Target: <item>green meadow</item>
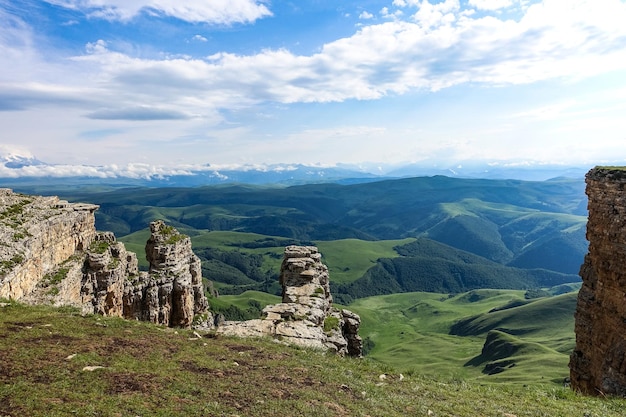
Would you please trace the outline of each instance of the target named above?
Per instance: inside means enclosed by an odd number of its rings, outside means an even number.
[[[575,342],[573,315],[577,296],[575,292],[549,297],[527,300],[524,291],[482,289],[455,295],[432,293],[408,293],[369,297],[355,301],[347,307],[360,315],[362,322],[360,333],[368,350],[367,358],[392,367],[402,373],[480,381],[486,383],[546,384],[560,386],[569,374],[568,361]],[[243,310],[250,307],[250,300],[254,300],[262,306],[279,302],[281,298],[258,292],[247,292],[239,295],[224,296],[217,298],[223,307],[232,304]]]

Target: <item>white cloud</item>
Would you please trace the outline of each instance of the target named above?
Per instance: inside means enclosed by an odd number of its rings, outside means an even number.
[[[4,112],[3,123],[12,123],[21,113],[20,126],[31,126],[34,119],[42,126],[52,126],[63,118],[63,126],[55,130],[58,137],[68,137],[73,133],[69,127],[88,122],[98,126],[81,127],[82,131],[114,129],[126,132],[115,136],[115,147],[107,141],[107,158],[118,152],[133,153],[124,147],[142,139],[163,143],[189,135],[207,141],[227,133],[221,132],[210,135],[205,133],[226,120],[221,109],[238,110],[266,102],[285,103],[338,102],[354,100],[372,100],[419,90],[432,91],[467,83],[495,86],[527,84],[556,78],[571,80],[625,69],[626,4],[618,0],[584,1],[547,0],[529,6],[524,16],[518,21],[467,15],[455,0],[434,4],[427,1],[405,2],[407,7],[421,6],[412,17],[364,26],[351,36],[327,43],[312,55],[298,55],[286,49],[269,49],[250,55],[221,52],[202,59],[183,56],[158,59],[141,58],[117,51],[103,40],[88,44],[84,55],[52,62],[40,53],[31,28],[23,22],[0,11],[0,66],[0,110],[30,110],[34,112]],[[542,108],[519,116],[559,116],[570,108],[557,106],[553,108]],[[330,137],[352,138],[343,146],[336,145],[338,158],[348,153],[349,144],[356,136],[345,133]],[[255,145],[270,158],[276,147],[270,148],[264,144]],[[151,125],[153,130],[142,130],[141,137],[132,130],[138,125]],[[240,147],[231,147],[227,159],[236,160]],[[31,129],[23,138],[34,143],[38,132]],[[303,137],[312,138],[321,131],[305,131]],[[56,120],[39,120],[44,111]],[[225,149],[235,140],[229,137],[223,140]],[[75,152],[90,153],[87,144]],[[233,137],[240,138],[248,134],[238,131]],[[378,140],[385,135],[367,133]]]
[[[192,37],[192,40],[197,41],[203,42],[207,42],[208,40],[207,38],[201,35],[197,34]]]
[[[375,16],[374,15],[366,11],[364,11],[360,13],[359,18],[360,19],[366,20],[371,19]]]
[[[481,10],[497,10],[509,7],[513,4],[513,0],[469,0],[469,4]]]
[[[92,17],[110,20],[118,20],[127,21],[143,12],[161,14],[190,22],[201,22],[222,24],[247,23],[273,15],[263,3],[256,0],[187,0],[183,1],[177,0],[44,0],[48,3],[74,10],[78,10]]]
[[[0,164],[0,178],[39,177],[51,177],[55,178],[81,176],[85,177],[104,178],[122,178],[145,179],[161,178],[166,176],[175,175],[192,175],[191,171],[181,168],[174,168],[165,166],[133,163],[125,165],[115,165],[117,164],[99,166],[83,165],[32,165],[19,168],[7,168],[4,164]]]
[[[386,19],[396,19],[401,18],[403,14],[402,10],[397,10],[393,12],[390,12],[389,8],[385,7],[383,7],[380,12],[381,16]]]
[[[142,59],[111,50],[104,40],[87,44],[85,55],[75,57],[56,68],[29,53],[33,45],[21,43],[27,53],[19,56],[12,45],[13,38],[5,33],[0,46],[6,53],[0,60],[5,71],[0,77],[6,84],[0,86],[0,105],[27,108],[38,102],[43,106],[62,102],[82,109],[85,116],[103,120],[174,120],[201,116],[213,118],[219,108],[238,108],[264,102],[339,102],[352,99],[374,99],[418,89],[435,91],[463,83],[483,83],[487,85],[524,84],[554,78],[578,78],[625,68],[623,39],[626,35],[626,4],[617,0],[604,0],[602,5],[580,1],[574,3],[552,0],[530,6],[526,15],[518,22],[490,17],[473,18],[462,14],[457,0],[447,0],[436,5],[423,0],[413,22],[397,20],[363,27],[352,36],[325,44],[318,53],[309,56],[297,55],[285,49],[265,50],[253,55],[239,55],[223,52],[204,59],[181,57],[158,59]],[[22,68],[25,75],[18,71],[11,75],[11,68]],[[12,55],[15,62],[6,62]]]

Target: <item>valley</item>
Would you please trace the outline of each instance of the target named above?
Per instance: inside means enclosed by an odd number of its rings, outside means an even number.
[[[588,246],[585,239],[586,203],[583,180],[561,178],[547,181],[489,180],[462,179],[434,176],[343,185],[330,183],[284,187],[272,186],[230,185],[189,188],[133,188],[104,191],[85,188],[54,191],[70,201],[87,201],[101,206],[96,213],[96,229],[113,231],[129,250],[138,253],[139,269],[148,267],[142,255],[149,232],[145,223],[160,218],[191,237],[193,249],[202,261],[203,276],[211,281],[221,296],[209,299],[212,309],[230,319],[240,320],[258,317],[263,306],[277,302],[280,291],[277,278],[285,245],[317,245],[330,272],[331,288],[335,304],[348,306],[362,317],[361,336],[366,340],[367,357],[409,373],[494,382],[561,384],[568,373],[567,361],[574,344],[573,321],[575,293],[581,281],[577,273]]]

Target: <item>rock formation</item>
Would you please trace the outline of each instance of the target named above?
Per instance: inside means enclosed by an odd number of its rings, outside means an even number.
[[[360,356],[362,352],[362,342],[358,334],[360,323],[359,316],[347,310],[339,310],[332,307],[332,298],[329,287],[328,269],[321,261],[321,255],[316,247],[288,246],[285,251],[280,273],[280,281],[283,292],[282,303],[267,306],[263,310],[265,318],[240,322],[228,321],[220,324],[217,329],[218,334],[246,337],[271,336],[286,343],[315,348],[331,350],[343,355]]]
[[[32,293],[45,276],[55,272],[59,266],[72,257],[77,251],[81,251],[90,245],[96,234],[94,213],[98,206],[82,204],[70,204],[55,197],[28,196],[14,193],[9,189],[0,189],[0,298],[20,299]],[[76,284],[74,290],[80,291],[80,286]]]
[[[146,257],[150,264],[149,272],[139,272],[136,254],[127,251],[111,232],[96,232],[94,213],[98,205],[72,204],[54,197],[36,197],[16,194],[6,189],[0,189],[0,297],[34,303],[47,302],[58,305],[71,305],[81,308],[83,312],[137,319],[171,326],[190,327],[196,314],[206,313],[208,305],[202,282],[200,259],[192,252],[190,239],[162,221],[151,222],[151,236],[146,245]]]
[[[204,291],[201,272],[201,261],[192,251],[190,237],[181,234],[171,226],[166,225],[162,220],[150,223],[151,236],[146,245],[146,257],[150,265],[148,274],[131,275],[131,279],[124,289],[124,317],[150,321],[156,323],[184,327],[190,326],[196,314],[205,313],[209,307]]]
[[[579,292],[575,318],[576,346],[570,358],[570,375],[572,388],[585,394],[626,396],[626,182],[626,169],[596,168],[588,172],[586,177],[589,215],[587,227],[587,238],[589,242],[589,249],[580,272],[583,282],[582,287]]]
[[[151,236],[146,245],[146,257],[150,266],[148,272],[138,270],[137,255],[131,252],[109,232],[96,232],[94,212],[98,209],[97,205],[71,204],[54,197],[36,197],[17,194],[7,189],[0,189],[0,298],[14,299],[32,303],[44,302],[56,305],[72,305],[80,308],[84,314],[99,314],[147,321],[170,326],[190,327],[199,314],[206,329],[214,326],[215,321],[209,311],[202,280],[200,259],[192,252],[190,239],[162,221],[150,223]],[[331,350],[343,355],[361,356],[362,343],[358,333],[361,318],[350,311],[333,308],[327,267],[321,262],[321,255],[315,247],[288,246],[285,250],[280,276],[283,293],[283,303],[267,306],[263,311],[266,318],[241,322],[218,322],[217,333],[240,336],[271,336],[286,343]]]

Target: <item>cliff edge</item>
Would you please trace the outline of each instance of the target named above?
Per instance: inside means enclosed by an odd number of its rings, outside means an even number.
[[[591,395],[609,395],[626,396],[626,311],[626,170],[617,168],[606,168],[598,167],[589,171],[586,177],[589,216],[587,227],[587,238],[589,242],[589,249],[580,271],[583,283],[579,292],[575,317],[576,346],[570,358],[571,385],[574,390]]]
[[[150,223],[150,237],[145,246],[146,258],[149,263],[149,271],[139,271],[136,253],[127,251],[122,242],[118,242],[112,232],[96,232],[94,214],[99,206],[87,204],[72,204],[54,197],[29,196],[15,193],[8,189],[0,189],[0,298],[19,300],[33,304],[71,305],[80,308],[84,314],[99,314],[146,321],[174,327],[190,327],[195,322],[196,327],[227,335],[242,336],[269,336],[284,342],[309,347],[332,350],[342,355],[361,356],[362,344],[359,335],[360,317],[350,311],[333,308],[329,285],[328,268],[321,261],[321,255],[315,246],[288,246],[285,250],[280,276],[283,293],[282,303],[265,307],[263,319],[240,322],[217,321],[209,311],[201,273],[201,261],[192,251],[190,238],[160,220]]]
[[[136,253],[128,252],[111,232],[97,232],[95,228],[95,213],[97,205],[72,203],[53,197],[30,196],[16,193],[9,189],[0,189],[0,298],[19,300],[30,303],[47,303],[55,305],[70,305],[80,308],[84,314],[92,313],[143,320],[170,326],[190,327],[195,315],[207,312],[208,303],[203,288],[200,260],[192,251],[190,238],[161,221],[150,223],[151,236],[146,245],[146,257],[150,264],[149,272],[139,271]]]

